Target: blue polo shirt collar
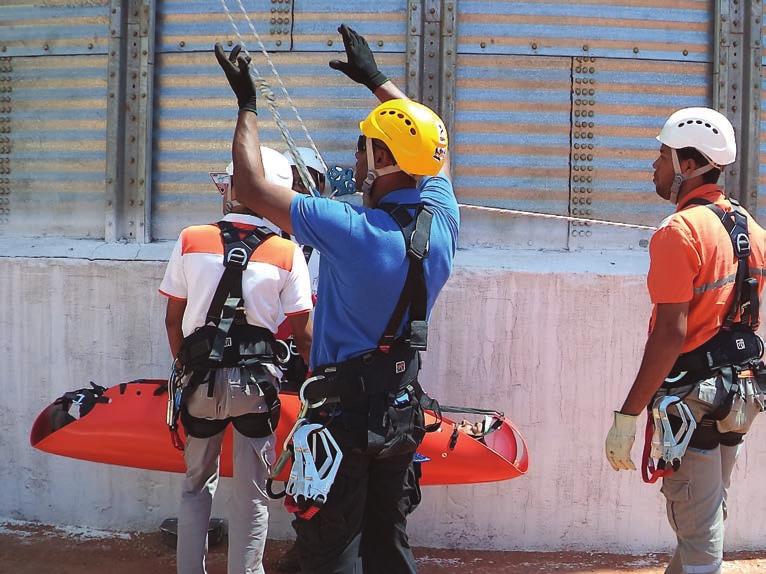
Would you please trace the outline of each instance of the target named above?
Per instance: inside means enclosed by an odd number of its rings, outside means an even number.
[[[422,202],[420,192],[417,188],[404,188],[403,189],[395,190],[389,193],[379,200],[379,205],[388,204],[398,205],[401,204],[417,204]]]

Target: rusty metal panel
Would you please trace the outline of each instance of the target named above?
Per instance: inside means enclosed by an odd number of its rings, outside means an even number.
[[[458,55],[456,77],[455,125],[451,141],[456,194],[462,203],[567,215],[569,202],[570,111],[571,58],[533,57],[510,57],[502,55]],[[526,247],[566,247],[567,224],[523,217],[506,218],[503,238],[508,244]],[[483,217],[492,226],[501,224],[491,217],[465,210],[467,216],[476,219]],[[460,239],[466,244],[483,243],[483,238],[465,236]],[[469,232],[475,225],[464,225]]]
[[[237,38],[220,0],[157,0],[157,52],[177,52],[212,51],[215,41],[230,46],[238,42]],[[292,18],[292,0],[239,0],[245,9],[252,24],[268,50],[289,50],[291,46]],[[251,51],[257,49],[256,41],[249,41],[252,36],[248,22],[243,13],[237,0],[224,0],[235,22]]]
[[[45,235],[84,238],[104,238],[106,102],[106,56],[85,56],[16,57],[0,59],[0,149],[0,234],[24,236]]]
[[[293,49],[303,51],[343,51],[343,44],[337,29],[341,23],[345,23],[364,35],[373,51],[377,54],[383,52],[404,52],[406,48],[406,39],[408,16],[408,0],[385,0],[354,2],[342,5],[335,0],[294,0]]]
[[[573,156],[579,152],[575,147],[578,141],[592,147],[580,148],[580,161],[572,161],[582,169],[573,172],[573,179],[579,174],[593,180],[579,183],[584,192],[576,193],[573,185],[571,212],[577,216],[655,226],[673,210],[672,206],[654,193],[652,162],[657,158],[660,144],[655,138],[668,116],[681,107],[711,106],[710,65],[704,63],[648,61],[629,61],[607,58],[582,58],[580,63],[575,58],[573,79],[592,80],[592,83],[574,83],[573,136],[580,132],[581,138],[573,137]],[[570,247],[605,248],[645,248],[649,232],[594,225],[574,224],[570,231]],[[580,109],[580,118],[574,115]]]
[[[61,54],[103,54],[107,51],[109,36],[109,0],[5,0],[0,7],[0,56],[23,56]]]
[[[208,171],[222,171],[231,159],[231,141],[236,121],[236,101],[212,53],[159,53],[156,60],[152,234],[153,239],[175,239],[182,228],[191,224],[211,221],[220,216],[221,201],[208,175]],[[369,92],[328,67],[329,53],[272,53],[274,62],[323,157],[328,164],[353,165],[358,124],[377,102]],[[283,152],[286,148],[264,104],[259,116],[263,143]],[[403,85],[404,54],[378,54],[378,63],[397,84]],[[275,90],[282,115],[298,145],[306,145],[302,132],[278,90]],[[259,69],[267,70],[262,57],[255,55],[255,62]]]
[[[588,56],[693,61],[710,61],[713,18],[713,0],[574,0],[566,2],[559,0],[461,0],[458,5],[459,51],[463,53]]]

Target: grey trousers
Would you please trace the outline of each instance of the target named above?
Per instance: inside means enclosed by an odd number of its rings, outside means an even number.
[[[677,548],[664,574],[720,574],[723,560],[724,522],[726,515],[726,499],[733,468],[741,446],[729,447],[723,445],[711,450],[687,449],[679,471],[663,479],[662,492],[666,499],[668,520],[677,537]]]
[[[274,436],[254,439],[245,437],[233,429],[233,479],[232,500],[229,508],[228,559],[227,574],[264,574],[262,560],[268,525],[268,511],[265,487],[269,466],[274,460]],[[205,574],[205,555],[207,548],[207,533],[213,499],[219,479],[219,460],[224,431],[208,439],[188,437],[184,454],[187,470],[183,485],[178,521],[177,574]],[[207,385],[201,385],[187,402],[190,414],[196,417],[215,419],[261,411],[265,408],[257,394],[240,386],[238,373],[223,369],[217,372],[214,397],[207,397]]]

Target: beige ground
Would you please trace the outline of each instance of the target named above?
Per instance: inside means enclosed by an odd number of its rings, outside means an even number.
[[[53,572],[57,574],[171,574],[175,572],[173,551],[162,543],[159,534],[134,535],[126,539],[98,537],[99,533],[70,529],[66,531],[23,523],[0,524],[0,572],[19,574],[37,574],[41,572]],[[546,553],[464,551],[420,548],[416,550],[420,574],[436,574],[453,572],[462,574],[571,573],[591,573],[606,574],[624,572],[647,574],[662,574],[665,555],[651,555],[642,557],[568,552]],[[743,574],[766,573],[766,551],[759,554],[740,554],[728,557],[724,574]],[[209,574],[225,574],[225,543],[213,549],[209,555],[208,568]],[[276,572],[271,566],[285,548],[287,542],[269,541],[264,569],[270,573]]]

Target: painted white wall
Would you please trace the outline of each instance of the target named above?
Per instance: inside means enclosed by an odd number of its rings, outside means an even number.
[[[640,552],[667,549],[673,544],[658,486],[643,485],[637,473],[614,473],[603,457],[603,440],[637,368],[648,321],[649,303],[645,290],[646,254],[639,252],[576,253],[472,249],[459,251],[454,274],[437,303],[423,377],[424,386],[443,402],[489,407],[504,411],[525,434],[532,455],[529,475],[509,482],[485,485],[425,488],[422,506],[412,517],[410,531],[415,545],[551,550],[570,548]],[[28,434],[36,413],[62,393],[87,383],[114,384],[140,377],[165,377],[170,358],[164,334],[164,300],[156,292],[171,245],[111,246],[85,241],[1,240],[0,253],[25,256],[0,257],[0,451],[0,516],[120,530],[151,530],[176,511],[181,476],[98,465],[43,454],[29,447]],[[734,475],[727,535],[728,549],[762,548],[762,534],[766,529],[766,503],[758,483],[766,465],[765,422],[756,423]],[[290,537],[289,517],[276,506],[273,513],[272,536]],[[229,490],[224,480],[215,513],[223,516]]]

